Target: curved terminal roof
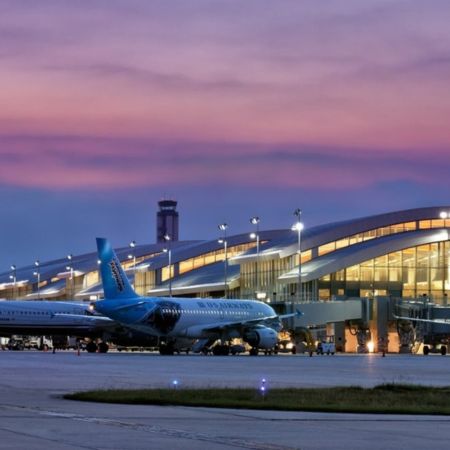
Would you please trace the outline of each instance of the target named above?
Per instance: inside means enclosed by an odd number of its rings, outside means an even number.
[[[380,256],[415,246],[437,242],[444,241],[449,239],[449,229],[431,229],[400,233],[374,239],[357,244],[335,251],[302,264],[301,269],[301,274],[302,282],[307,282],[338,271],[350,266],[356,265]],[[298,281],[298,266],[296,268],[280,276],[278,279],[288,283]]]
[[[40,277],[41,281],[50,280],[56,277],[65,279],[68,272],[67,267],[71,265],[78,275],[79,275],[97,270],[97,252],[92,252],[87,254],[77,255],[73,255],[71,262],[67,257],[45,262],[40,262],[39,267]],[[137,258],[141,258],[148,255],[162,253],[165,244],[161,243],[152,244],[138,245],[132,249],[128,247],[122,247],[115,250],[120,261],[126,261],[131,253]],[[16,283],[23,281],[29,283],[36,283],[37,277],[33,274],[39,269],[33,264],[26,266],[17,268],[16,273]],[[182,241],[171,243],[174,249],[184,246],[190,246],[203,241]],[[10,277],[13,271],[9,270],[0,274],[0,284],[11,283]]]
[[[172,265],[182,261],[215,251],[223,249],[223,243],[219,243],[217,238],[215,240],[190,242],[176,246],[172,246],[175,242],[170,244],[171,252],[171,259]],[[145,260],[137,266],[139,267],[150,264],[152,271],[167,266],[168,262],[168,258],[167,254],[163,253],[159,255]],[[249,233],[232,236],[228,236],[226,237],[228,248],[240,245],[247,244],[252,241],[249,237]],[[270,241],[278,239],[288,232],[285,230],[270,230],[268,231],[260,231],[260,239]]]
[[[301,250],[303,251],[345,238],[353,235],[380,228],[402,223],[413,222],[430,219],[440,219],[440,213],[444,211],[450,214],[450,206],[443,206],[439,207],[431,207],[406,210],[359,218],[316,226],[302,231],[301,236]],[[259,257],[261,260],[268,259],[280,259],[295,254],[298,249],[298,236],[296,231],[289,230],[279,239],[271,241],[269,245],[262,245],[260,248]],[[251,249],[244,254],[230,259],[230,264],[240,264],[244,262],[248,262],[256,259],[256,249]]]
[[[406,231],[357,243],[319,257],[313,252],[311,261],[302,265],[302,279],[308,281],[395,250],[431,242],[448,239],[447,229],[434,229]],[[450,212],[450,206],[441,206],[404,210],[321,225],[303,230],[301,236],[302,251],[317,248],[322,245],[364,232],[402,223],[433,219],[439,219],[442,211]],[[67,278],[67,265],[71,265],[78,275],[97,271],[97,253],[94,252],[76,256],[70,261],[66,258],[40,263],[39,268],[41,282],[46,282],[46,286],[41,286],[40,293],[45,287],[51,289],[50,295],[56,291],[61,292],[63,283],[56,285],[51,284]],[[259,256],[261,260],[279,259],[293,255],[297,252],[298,240],[297,232],[288,229],[263,231],[259,232],[261,242]],[[219,289],[222,278],[220,263],[212,263],[172,279],[172,289],[183,288],[185,293],[188,285],[197,292],[206,291]],[[167,266],[168,262],[167,255],[163,253],[166,242],[146,245],[138,245],[134,248],[123,247],[116,250],[120,261],[127,261],[130,252],[140,260],[136,270],[157,270]],[[182,241],[170,242],[172,264],[223,249],[223,245],[216,239],[207,241]],[[16,282],[18,286],[30,284],[36,284],[37,278],[34,274],[38,268],[33,264],[16,269]],[[231,284],[233,270],[239,271],[239,264],[256,259],[256,247],[229,259],[229,271]],[[249,233],[226,237],[229,248],[251,242]],[[11,270],[0,274],[0,289],[10,288],[12,284]],[[287,282],[298,277],[298,268],[279,277]],[[90,286],[83,291],[83,295],[89,295],[89,292],[98,292],[100,286]],[[168,286],[162,285],[161,290]],[[210,286],[215,285],[215,289]]]
[[[221,261],[193,270],[172,280],[172,284],[171,288],[174,295],[181,295],[198,293],[202,292],[225,291],[224,262]],[[240,270],[238,266],[227,267],[227,289],[233,289],[239,286]],[[169,295],[169,282],[167,281],[157,287],[148,291],[148,295]]]

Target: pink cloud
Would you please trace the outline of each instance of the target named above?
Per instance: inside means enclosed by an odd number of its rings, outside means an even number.
[[[327,5],[326,10],[314,4],[293,2],[283,10],[269,2],[254,1],[220,4],[173,2],[170,8],[162,3],[144,3],[134,6],[114,4],[106,10],[94,2],[89,15],[78,4],[59,4],[44,14],[38,6],[13,4],[4,9],[0,37],[6,51],[0,50],[2,69],[0,76],[0,136],[35,136],[28,139],[0,139],[0,183],[54,189],[79,189],[156,186],[175,180],[179,185],[224,182],[248,186],[318,186],[324,189],[351,188],[401,178],[429,184],[430,179],[423,167],[439,171],[450,147],[447,119],[450,115],[449,62],[446,56],[450,41],[450,30],[443,18],[449,10],[447,2],[437,1],[431,9],[418,0],[411,2],[406,16],[401,2],[352,1]]]
[[[0,138],[0,184],[55,190],[129,189],[145,187],[184,186],[211,186],[219,184],[252,187],[275,187],[327,189],[357,189],[378,183],[403,179],[425,184],[436,183],[447,183],[447,176],[430,176],[430,172],[436,175],[448,164],[448,158],[442,159],[438,154],[414,155],[416,162],[408,162],[411,152],[394,152],[390,155],[375,150],[338,148],[326,148],[276,145],[272,146],[240,143],[193,143],[188,141],[176,143],[139,139],[130,139],[59,137],[11,137]]]

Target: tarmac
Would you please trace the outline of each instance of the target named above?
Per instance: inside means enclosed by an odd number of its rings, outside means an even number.
[[[389,415],[309,413],[102,404],[69,401],[62,398],[64,393],[96,388],[121,388],[168,387],[177,379],[179,390],[184,387],[241,386],[258,388],[262,378],[266,378],[268,387],[357,385],[370,386],[386,382],[416,383],[449,386],[450,357],[398,355],[346,355],[324,356],[285,355],[251,357],[247,355],[222,357],[193,355],[165,356],[149,353],[77,354],[73,352],[17,352],[0,351],[0,450],[76,450],[202,449],[208,450],[241,449],[283,450],[290,449],[448,449],[450,440],[450,417]]]

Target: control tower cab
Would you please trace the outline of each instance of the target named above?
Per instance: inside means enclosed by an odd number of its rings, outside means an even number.
[[[168,235],[171,241],[178,241],[179,221],[179,216],[177,210],[176,212],[177,201],[173,200],[162,200],[158,202],[159,207],[159,211],[157,213],[157,242],[165,242],[164,236]]]

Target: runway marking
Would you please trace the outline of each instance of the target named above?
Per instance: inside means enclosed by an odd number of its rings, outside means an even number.
[[[1,426],[0,430],[15,435],[24,437],[28,437],[34,439],[38,439],[44,441],[60,444],[65,446],[70,447],[78,448],[88,450],[98,450],[97,448],[76,443],[72,443],[59,439],[53,439],[49,437],[42,436],[25,432],[21,432],[7,428],[2,427]]]
[[[216,435],[172,428],[163,427],[156,425],[146,425],[118,420],[77,414],[45,410],[38,408],[24,407],[13,405],[0,405],[0,408],[26,412],[36,413],[43,416],[55,417],[82,422],[94,423],[96,424],[116,427],[149,433],[154,433],[176,438],[195,440],[208,442],[253,450],[300,450],[300,447],[291,447],[274,444]]]
[[[273,422],[360,422],[408,422],[441,423],[450,423],[450,416],[441,416],[431,415],[426,417],[415,415],[403,415],[408,417],[402,419],[402,415],[390,414],[371,414],[372,417],[353,417],[356,415],[361,416],[370,415],[370,413],[334,413],[320,412],[296,411],[297,414],[318,414],[322,415],[329,414],[340,415],[343,417],[301,417],[297,418],[293,417],[269,417],[253,415],[249,410],[249,414],[228,410],[217,410],[210,408],[196,408],[206,411],[228,416],[234,416],[240,418],[245,418]]]

